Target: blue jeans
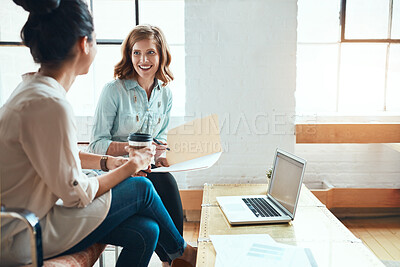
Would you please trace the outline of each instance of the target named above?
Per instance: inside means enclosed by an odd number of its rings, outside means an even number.
[[[118,259],[116,266],[147,266],[158,243],[168,255],[169,259],[174,259],[182,255],[186,247],[186,243],[176,228],[152,184],[147,178],[141,177],[130,177],[125,180],[112,189],[112,200],[110,209],[104,221],[91,233],[75,246],[62,254],[62,255],[74,253],[85,249],[95,243],[101,243],[122,246],[123,249]]]
[[[169,173],[148,173],[147,177],[152,183],[157,192],[160,197],[172,220],[175,226],[181,235],[183,235],[183,212],[181,200],[177,183],[173,175]],[[158,256],[162,262],[171,262],[167,254],[161,246],[157,244],[155,251]]]

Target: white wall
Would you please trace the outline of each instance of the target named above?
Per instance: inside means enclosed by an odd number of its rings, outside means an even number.
[[[293,153],[295,141],[294,134],[296,54],[297,0],[185,0],[186,93],[186,112],[188,120],[214,113],[218,114],[220,119],[222,146],[225,151],[216,165],[207,170],[187,173],[185,184],[180,183],[180,188],[201,188],[204,183],[250,183],[265,182],[265,172],[272,164],[274,152],[277,146]]]

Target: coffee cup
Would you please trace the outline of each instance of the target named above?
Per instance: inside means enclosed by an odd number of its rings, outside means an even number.
[[[147,147],[151,147],[152,145],[153,140],[151,135],[150,134],[142,133],[130,133],[128,140],[129,146],[134,149],[139,149]]]
[[[133,148],[134,149],[141,149],[146,147],[155,148],[153,147],[152,146],[153,139],[152,136],[150,134],[142,133],[130,133],[129,137],[128,138],[129,147]],[[155,164],[154,157],[153,157],[151,161],[151,164]]]

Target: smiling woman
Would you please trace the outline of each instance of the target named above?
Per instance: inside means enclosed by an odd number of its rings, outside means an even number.
[[[127,154],[124,147],[128,145],[127,138],[131,132],[136,132],[148,134],[164,143],[156,144],[155,166],[168,166],[165,156],[167,128],[169,124],[172,105],[172,93],[167,86],[174,78],[169,68],[171,61],[171,55],[165,37],[160,28],[149,25],[139,25],[132,30],[122,44],[122,60],[115,66],[114,73],[115,80],[105,85],[99,100],[95,114],[93,130],[89,150],[95,153],[121,156]],[[175,178],[169,173],[151,173],[146,175],[155,187],[178,230],[183,234],[183,214],[182,205],[178,188]],[[156,252],[166,267],[171,260],[163,248],[157,247]]]
[[[171,56],[168,45],[162,32],[158,27],[147,25],[139,25],[132,30],[122,44],[122,60],[115,66],[114,73],[115,80],[105,85],[97,106],[90,148],[95,153],[115,155],[127,155],[124,148],[127,144],[127,138],[130,132],[137,132],[150,134],[156,139],[166,142],[166,136],[172,105],[172,93],[167,86],[174,78],[169,68],[171,61]]]

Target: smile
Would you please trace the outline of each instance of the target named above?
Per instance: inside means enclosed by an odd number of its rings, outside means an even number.
[[[139,68],[143,70],[149,70],[152,66],[153,65],[147,66],[140,66],[139,64]]]

